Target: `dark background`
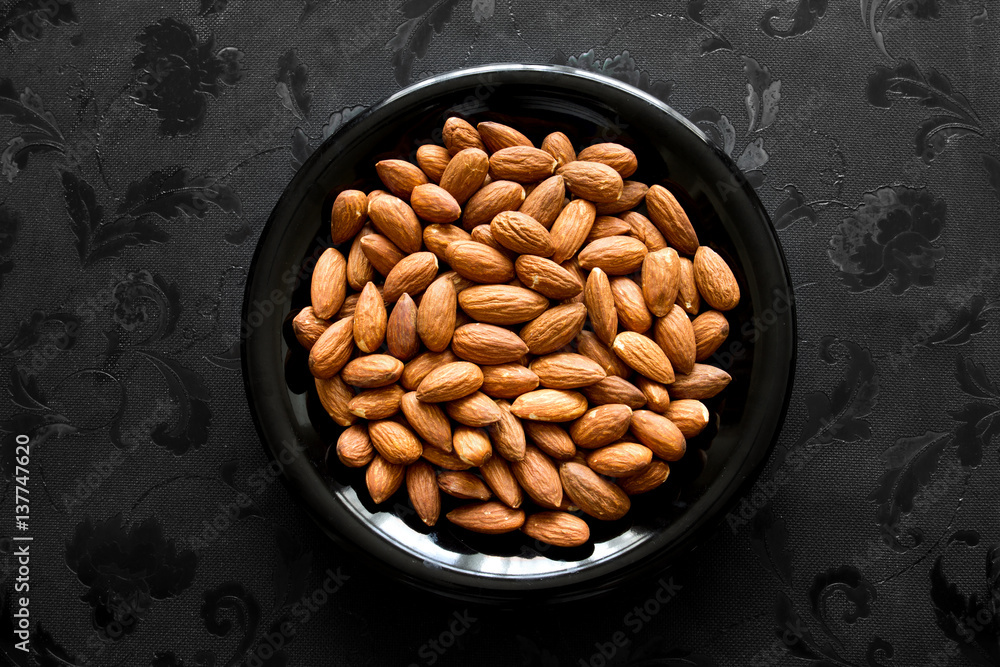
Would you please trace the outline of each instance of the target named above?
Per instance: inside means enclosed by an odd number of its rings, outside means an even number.
[[[534,3],[511,0],[413,0],[385,7],[343,0],[175,0],[153,3],[70,0],[17,0],[0,4],[0,323],[1,537],[14,534],[14,436],[31,434],[32,656],[16,651],[5,620],[1,648],[12,662],[43,665],[485,665],[743,665],[884,666],[1000,664],[1000,459],[999,281],[1000,101],[997,7],[979,0],[715,2]],[[368,571],[322,537],[280,484],[273,481],[245,405],[237,349],[242,289],[255,241],[274,202],[300,162],[346,119],[409,83],[456,68],[499,61],[564,64],[599,71],[652,92],[698,123],[749,173],[779,232],[795,283],[800,336],[795,388],[780,445],[752,495],[699,551],[672,572],[674,597],[654,604],[661,581],[648,581],[599,602],[502,613],[413,593]],[[3,614],[9,618],[16,563],[10,538],[0,539]],[[297,601],[321,589],[330,572],[341,583],[325,604],[310,610]]]

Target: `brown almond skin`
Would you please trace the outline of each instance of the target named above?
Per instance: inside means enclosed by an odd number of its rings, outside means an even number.
[[[481,392],[477,391],[460,398],[444,403],[445,411],[452,420],[469,427],[487,427],[499,421],[502,417],[502,412],[490,398]]]
[[[457,328],[452,339],[452,350],[460,358],[479,364],[486,365],[503,364],[517,361],[528,352],[527,346],[522,339],[512,332],[494,325],[471,323]]]
[[[417,461],[406,468],[406,482],[408,493],[412,506],[423,523],[428,526],[434,526],[440,517],[441,501],[437,478],[433,467],[425,461]]]
[[[489,170],[489,158],[485,151],[479,148],[467,148],[456,154],[451,160],[441,176],[440,187],[450,194],[459,205],[463,205],[483,186]]]
[[[672,399],[696,399],[700,400],[713,397],[723,390],[731,382],[732,378],[728,373],[714,366],[696,363],[691,373],[677,376],[675,381],[669,388]]]
[[[462,499],[469,499],[485,501],[491,497],[490,490],[483,481],[471,473],[459,471],[445,471],[437,474],[437,483],[440,490],[454,497]]]
[[[385,194],[390,194],[386,191],[381,189],[375,189],[368,193],[366,200],[366,212],[368,207],[370,207],[372,201],[378,197]]]
[[[461,206],[450,192],[432,182],[414,187],[410,197],[411,206],[418,217],[432,223],[451,223],[461,218]]]
[[[581,161],[590,161],[602,163],[617,171],[623,179],[633,175],[637,169],[638,163],[634,152],[626,147],[616,143],[601,143],[588,146],[579,152],[577,159]]]
[[[642,291],[647,307],[654,316],[663,317],[669,313],[673,307],[676,300],[680,282],[680,260],[675,250],[671,247],[648,254],[644,259],[642,266]]]
[[[614,216],[598,214],[585,242],[588,244],[598,239],[614,236],[627,236],[631,234],[631,225],[624,220]]]
[[[419,251],[422,244],[422,229],[419,220],[411,207],[403,199],[390,195],[383,195],[374,199],[369,206],[369,216],[376,229],[390,240],[405,253],[415,253]]]
[[[434,368],[460,360],[449,348],[439,352],[426,352],[419,355],[405,365],[400,381],[401,386],[408,391],[414,391],[420,383]]]
[[[496,151],[490,157],[490,176],[495,180],[509,180],[521,183],[532,183],[540,181],[552,175],[557,167],[557,162],[550,154],[540,149],[527,146],[510,146]]]
[[[460,227],[450,224],[430,224],[424,227],[423,236],[423,242],[426,248],[437,256],[439,260],[446,261],[445,253],[448,245],[453,242],[463,240],[467,241],[472,240],[472,236]]]
[[[417,186],[428,182],[428,178],[419,167],[404,160],[393,159],[379,161],[376,165],[376,171],[382,181],[392,194],[403,199],[409,199],[413,189]]]
[[[693,438],[702,432],[709,422],[710,416],[708,409],[701,401],[693,399],[681,399],[672,402],[663,415],[668,418],[674,423],[686,438]]]
[[[558,173],[564,177],[567,189],[578,197],[597,204],[615,202],[620,198],[623,190],[623,179],[614,169],[602,163],[577,160],[559,168]]]
[[[538,292],[551,299],[566,299],[571,298],[581,293],[581,287],[573,273],[558,264],[547,258],[530,255],[520,255],[515,262],[515,271],[518,278],[526,287]]]
[[[538,255],[543,257],[550,256],[554,251],[550,234],[546,228],[529,215],[518,211],[505,211],[496,215],[490,223],[490,227],[493,237],[504,247],[518,254]]]
[[[693,264],[691,260],[682,256],[679,260],[680,275],[676,303],[682,307],[684,311],[691,315],[697,315],[701,306],[701,298],[695,281]]]
[[[572,257],[561,264],[560,266],[569,272],[573,277],[574,281],[581,290],[573,297],[567,300],[563,303],[577,303],[582,304],[584,300],[582,291],[585,285],[587,276],[577,261],[576,257]]]
[[[584,396],[577,392],[552,389],[540,389],[520,395],[512,404],[511,411],[514,415],[524,419],[549,422],[564,422],[571,421],[582,415],[587,410],[587,402]]]
[[[494,122],[480,122],[477,126],[478,131],[488,151],[494,153],[505,148],[517,146],[534,147],[533,143],[521,132],[510,126]]]
[[[512,472],[509,464],[505,459],[498,456],[492,456],[480,466],[479,471],[482,475],[485,482],[500,501],[512,508],[519,508],[523,502],[523,492]]]
[[[647,399],[640,389],[623,378],[615,376],[609,376],[600,382],[585,388],[581,389],[590,404],[597,405],[620,403],[626,405],[634,410],[641,408],[646,405]]]
[[[647,247],[650,253],[658,252],[668,247],[666,240],[653,223],[645,216],[639,213],[632,211],[621,213],[621,217],[630,224],[631,230],[630,235],[642,241]]]
[[[451,155],[446,147],[430,144],[426,144],[419,147],[416,152],[416,160],[419,167],[433,183],[439,183],[446,168],[451,159]]]
[[[551,459],[536,447],[529,445],[526,450],[524,458],[511,464],[511,470],[522,488],[535,502],[544,507],[557,509],[561,506],[563,492],[559,477],[558,469]]]
[[[395,266],[404,258],[405,254],[386,237],[380,234],[368,234],[362,238],[360,243],[362,251],[375,271],[384,276],[388,275]]]
[[[524,524],[525,514],[522,510],[511,508],[498,501],[490,501],[483,503],[466,505],[451,511],[446,516],[448,520],[458,526],[474,532],[486,534],[500,534],[517,530]]]
[[[375,272],[373,267],[362,249],[362,240],[368,235],[374,233],[374,229],[369,225],[365,225],[354,239],[348,254],[346,274],[348,283],[354,290],[361,291],[367,283],[374,279]]]
[[[488,246],[500,252],[510,260],[513,261],[515,254],[499,243],[494,237],[491,229],[488,224],[483,224],[477,226],[471,230],[472,239],[477,242]]]
[[[322,334],[331,325],[330,321],[317,317],[314,310],[311,306],[307,306],[300,311],[292,320],[293,331],[298,341],[306,350],[310,350],[315,343]]]
[[[320,257],[316,264],[311,281],[311,303],[316,316],[322,319],[328,319],[334,316],[341,307],[346,297],[347,279],[347,263],[342,254],[333,248],[327,248]]]
[[[454,453],[460,460],[473,466],[480,466],[492,456],[492,446],[488,436],[482,429],[465,426],[457,426],[453,434],[453,443]]]
[[[562,132],[557,131],[549,134],[544,139],[541,145],[541,149],[549,153],[557,162],[560,167],[576,160],[577,158],[575,150],[569,138]]]
[[[596,218],[596,210],[594,204],[584,199],[577,199],[566,205],[559,214],[552,226],[550,231],[554,249],[552,260],[560,264],[576,254],[588,235]]]
[[[458,297],[458,302],[462,309],[473,319],[490,324],[503,325],[519,324],[536,318],[548,309],[549,299],[529,289],[507,285],[478,285],[464,290]]]
[[[532,361],[529,367],[536,375],[543,387],[559,389],[574,389],[591,385],[605,378],[607,374],[599,364],[586,356],[574,353],[554,353],[542,356]]]
[[[632,432],[641,443],[653,451],[656,456],[668,462],[676,461],[683,457],[686,451],[686,441],[682,433],[672,421],[665,417],[649,410],[638,410],[633,413],[630,428]]]
[[[522,394],[536,389],[539,385],[539,377],[529,369],[517,363],[506,363],[490,366],[482,366],[484,378],[481,390],[490,397],[502,399],[513,399]]]
[[[605,203],[597,205],[597,211],[599,215],[618,215],[634,208],[644,201],[645,196],[648,190],[648,186],[643,183],[632,180],[625,180],[623,183],[623,189],[620,197],[617,201]]]
[[[573,458],[577,453],[576,445],[562,424],[525,420],[523,424],[526,435],[531,442],[547,455],[558,460],[568,460]]]
[[[388,316],[382,296],[374,284],[370,282],[363,289],[356,308],[354,317],[353,332],[355,343],[362,352],[369,353],[375,352],[382,345],[386,333]]]
[[[639,240],[626,236],[610,236],[593,241],[583,248],[578,255],[578,259],[582,268],[588,270],[595,268],[600,268],[610,275],[621,276],[630,274],[638,270],[642,265],[648,251],[645,245]]]
[[[531,353],[539,355],[547,354],[555,351],[571,342],[581,330],[586,320],[587,309],[583,304],[571,303],[550,308],[522,328],[519,334]]]
[[[489,425],[489,435],[497,453],[506,460],[514,461],[523,459],[526,443],[524,429],[520,420],[510,412],[510,404],[504,400],[494,401],[500,413],[500,418],[495,422]]]
[[[374,388],[386,386],[395,383],[401,375],[403,370],[403,363],[398,359],[389,355],[377,354],[372,354],[364,356],[357,357],[346,364],[341,372],[341,377],[347,384],[362,388]]]
[[[368,432],[372,444],[381,457],[385,458],[388,462],[401,465],[407,465],[416,461],[420,458],[423,448],[415,434],[407,427],[395,421],[389,420],[369,421]]]
[[[468,470],[474,466],[462,460],[454,452],[448,452],[432,447],[425,447],[422,458],[439,467],[446,470]]]
[[[415,390],[402,395],[400,407],[411,428],[429,445],[445,451],[452,451],[452,431],[451,424],[444,410],[437,404],[420,401],[417,397]]]
[[[501,212],[509,210],[518,210],[525,200],[526,194],[524,188],[521,184],[507,180],[496,180],[484,186],[473,194],[464,207],[461,226],[466,230],[470,230],[481,224],[489,224],[495,216]]]
[[[668,390],[665,385],[648,379],[642,376],[637,376],[635,380],[635,384],[642,392],[646,399],[646,405],[648,409],[662,414],[668,410],[670,403],[670,398]]]
[[[592,331],[581,331],[577,338],[577,351],[599,363],[608,376],[616,376],[627,379],[632,370],[607,346],[602,343]]]
[[[573,462],[565,462],[560,465],[559,473],[563,488],[569,499],[585,513],[600,520],[613,521],[621,518],[628,512],[631,504],[627,495],[617,486],[603,479],[585,465]]]
[[[725,260],[709,247],[702,246],[697,249],[693,262],[693,272],[696,286],[700,295],[709,306],[720,311],[727,311],[736,307],[740,299],[740,290],[734,274]]]
[[[337,320],[343,319],[349,317],[353,317],[356,309],[356,304],[360,297],[360,293],[354,292],[356,293],[348,294],[343,305],[336,315],[334,319]]]
[[[618,315],[610,281],[606,273],[601,268],[594,268],[588,276],[584,293],[584,301],[593,331],[601,341],[607,345],[611,345],[617,333],[618,327]]]
[[[366,390],[350,398],[347,406],[350,412],[355,416],[370,420],[389,418],[398,413],[400,408],[400,401],[404,391],[396,384],[383,387]]]
[[[358,468],[368,465],[375,456],[376,452],[370,441],[366,426],[360,425],[355,425],[343,430],[338,438],[336,446],[336,452],[339,460],[347,467]]]
[[[383,298],[386,303],[393,303],[404,293],[408,293],[414,296],[421,293],[437,277],[438,267],[438,261],[436,256],[429,252],[419,252],[406,256],[396,264],[386,277],[382,293]]]
[[[657,320],[654,329],[654,337],[657,343],[665,353],[676,373],[689,373],[694,367],[697,352],[695,335],[691,321],[681,307],[675,304],[667,315]]]
[[[612,347],[613,352],[635,371],[652,380],[665,384],[671,384],[675,380],[675,375],[669,360],[659,346],[651,339],[641,334],[629,331],[619,333]]]
[[[334,323],[322,334],[310,350],[308,365],[312,376],[323,379],[329,379],[338,373],[348,361],[354,349],[353,332],[354,317],[350,317]]]
[[[388,320],[386,336],[386,341],[389,354],[404,362],[413,358],[420,351],[420,339],[417,332],[417,307],[413,300],[408,294],[404,293],[395,304]]]
[[[367,219],[368,199],[364,192],[357,190],[344,190],[335,198],[331,211],[331,243],[335,245],[341,244],[357,235]]]
[[[544,227],[550,229],[563,208],[565,196],[565,181],[561,175],[554,175],[537,184],[526,197],[518,210],[523,213],[532,217]]]
[[[477,365],[463,361],[446,364],[432,370],[423,378],[416,390],[416,396],[421,401],[429,403],[436,403],[456,400],[478,391],[482,384],[483,378],[482,372]]]
[[[657,184],[650,187],[646,195],[645,200],[650,219],[664,236],[668,243],[682,253],[689,255],[693,255],[699,247],[698,237],[688,217],[679,203],[672,193],[662,186]]]
[[[536,513],[528,517],[521,529],[527,536],[544,543],[559,547],[576,547],[584,544],[590,539],[590,530],[588,524],[577,516],[561,511],[548,511]]]
[[[637,333],[643,333],[649,330],[653,322],[652,315],[648,309],[641,289],[635,282],[628,278],[621,276],[616,276],[610,280],[611,289],[619,321],[624,328]]]
[[[474,148],[484,151],[486,147],[476,128],[466,121],[457,117],[450,117],[445,122],[442,133],[442,139],[449,152],[453,156],[462,150]]]
[[[655,460],[638,473],[618,480],[618,484],[627,495],[631,496],[649,492],[659,487],[667,481],[670,471],[669,465],[661,461]]]
[[[569,433],[575,444],[581,448],[592,449],[602,447],[621,439],[628,430],[633,410],[624,404],[607,404],[591,408],[586,412],[570,426]]]
[[[420,338],[430,351],[440,352],[446,349],[450,343],[455,328],[457,309],[457,297],[453,283],[448,277],[442,276],[433,281],[426,289],[417,312],[417,331]]]
[[[366,484],[373,501],[377,504],[384,502],[394,494],[401,486],[405,477],[405,466],[391,463],[377,454],[366,470]]]
[[[695,318],[692,322],[692,327],[695,335],[696,349],[696,361],[704,361],[713,355],[721,346],[729,336],[730,329],[727,317],[718,311],[706,311]]]
[[[597,473],[613,477],[628,476],[640,472],[652,462],[653,452],[646,447],[638,444],[627,442],[623,442],[606,446],[588,453],[586,459],[588,466]]]
[[[359,419],[349,411],[349,402],[354,396],[353,390],[344,383],[337,374],[328,379],[315,378],[315,385],[320,402],[331,419],[340,426],[349,427]]]
[[[504,283],[515,277],[514,264],[501,252],[487,245],[473,241],[458,241],[449,245],[446,251],[446,257],[450,267],[464,277],[479,283]]]

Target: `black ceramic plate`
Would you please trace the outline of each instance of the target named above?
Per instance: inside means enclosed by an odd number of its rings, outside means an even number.
[[[735,164],[688,121],[659,100],[619,81],[579,70],[547,66],[499,65],[461,71],[426,80],[397,94],[345,125],[306,161],[282,195],[262,233],[247,281],[244,306],[243,373],[250,407],[265,447],[282,464],[287,484],[325,533],[398,579],[441,594],[481,600],[571,599],[605,591],[631,578],[650,575],[706,537],[756,478],[778,434],[790,393],[795,351],[794,315],[787,267],[768,215]],[[596,141],[617,141],[632,147],[639,159],[638,181],[671,185],[695,224],[702,243],[716,249],[735,269],[744,296],[739,307],[728,314],[732,333],[714,362],[730,371],[734,381],[710,406],[719,418],[689,444],[687,456],[672,467],[670,481],[655,492],[634,498],[632,511],[617,523],[594,522],[591,545],[574,549],[549,548],[518,533],[499,536],[473,535],[442,521],[433,529],[424,528],[414,515],[403,490],[378,507],[367,498],[362,471],[343,468],[332,454],[329,468],[324,457],[340,431],[321,409],[306,367],[306,355],[291,334],[289,318],[309,302],[309,272],[329,233],[329,212],[333,195],[346,188],[381,188],[373,167],[377,160],[391,157],[412,159],[419,144],[440,141],[440,127],[450,115],[512,123],[538,143],[549,131],[562,130],[579,146]]]

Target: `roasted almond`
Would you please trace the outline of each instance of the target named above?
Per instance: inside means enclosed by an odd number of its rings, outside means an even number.
[[[418,252],[405,257],[396,264],[386,277],[382,295],[386,303],[393,303],[404,293],[416,295],[422,292],[434,279],[437,275],[438,269],[438,258],[431,252]]]
[[[648,251],[645,245],[640,241],[628,236],[611,236],[592,241],[580,251],[578,259],[582,268],[587,270],[596,268],[600,268],[610,275],[620,276],[632,273],[641,267]]]
[[[338,373],[348,361],[354,349],[353,329],[354,317],[348,317],[333,324],[319,337],[310,351],[308,363],[309,369],[312,375],[318,378],[329,379]]]
[[[605,371],[608,376],[616,376],[627,378],[631,372],[630,368],[607,346],[602,343],[592,331],[581,331],[577,338],[577,351],[597,362]]]
[[[338,458],[344,465],[354,468],[364,467],[373,459],[376,453],[368,435],[367,427],[362,425],[355,425],[343,430],[337,440],[336,451]]]
[[[594,333],[604,343],[609,345],[613,342],[618,330],[618,315],[610,282],[605,272],[600,268],[594,268],[588,276],[584,293],[584,301]]]
[[[513,263],[501,252],[487,245],[473,241],[458,241],[449,245],[446,251],[446,257],[449,264],[454,270],[464,277],[479,283],[505,283],[515,276]]]
[[[477,391],[460,398],[444,403],[445,410],[449,417],[460,424],[471,427],[486,427],[499,421],[502,416],[502,412],[490,398],[481,392]]]
[[[663,235],[669,244],[679,251],[688,255],[693,255],[699,246],[698,238],[688,217],[674,195],[661,185],[653,185],[648,190],[645,200],[649,217]]]
[[[422,458],[439,467],[446,470],[468,470],[474,466],[462,460],[454,452],[448,452],[432,447],[425,447],[422,456]]]
[[[417,149],[415,157],[418,165],[431,181],[435,183],[439,183],[446,168],[451,158],[451,153],[444,147],[432,144],[426,144],[421,146]]]
[[[306,350],[310,350],[315,343],[322,334],[331,324],[328,320],[317,317],[312,306],[307,306],[300,311],[292,320],[292,328],[297,340]]]
[[[387,327],[387,313],[382,296],[374,284],[369,282],[364,287],[355,310],[353,321],[353,333],[355,342],[361,351],[367,353],[375,352],[383,343]]]
[[[386,191],[381,189],[374,189],[367,194],[366,199],[366,212],[370,206],[372,201],[378,197],[385,194],[390,194]]]
[[[709,247],[702,246],[697,249],[693,262],[693,275],[699,293],[709,305],[717,310],[724,311],[730,310],[738,305],[740,298],[740,290],[734,274],[725,260]]]
[[[450,192],[439,186],[432,183],[427,183],[416,186],[411,193],[410,202],[412,208],[419,218],[434,223],[451,223],[461,218],[461,206]]]
[[[620,439],[628,430],[632,413],[632,409],[623,404],[606,404],[589,409],[569,427],[569,433],[575,444],[580,447],[587,449],[593,449],[607,445]]]
[[[674,383],[674,373],[670,362],[661,348],[651,339],[641,334],[629,331],[619,333],[611,348],[629,367],[648,378],[664,384]]]
[[[404,293],[398,300],[389,316],[386,335],[386,343],[389,354],[404,362],[414,357],[420,351],[420,339],[417,332],[417,306],[409,295]]]
[[[532,217],[544,227],[549,230],[563,208],[565,196],[565,182],[562,176],[554,175],[538,183],[526,197],[518,210],[523,213]]]
[[[634,174],[638,166],[637,159],[633,151],[618,143],[597,143],[589,146],[580,151],[577,157],[578,160],[602,163],[614,169],[624,179]]]
[[[642,392],[646,399],[646,405],[648,409],[662,414],[668,410],[670,403],[670,398],[668,390],[665,385],[641,376],[635,377],[635,384]]]
[[[573,389],[588,386],[606,378],[606,372],[598,363],[583,355],[572,353],[556,353],[542,356],[531,362],[530,368],[537,376],[543,387],[559,389]]]
[[[623,442],[606,446],[588,453],[586,459],[588,466],[597,473],[613,477],[626,476],[638,473],[652,462],[652,451],[643,445],[627,442]]]
[[[554,423],[527,420],[522,423],[528,439],[544,453],[557,460],[570,460],[577,454],[576,446],[564,426]]]
[[[318,397],[324,409],[334,422],[341,426],[349,426],[357,422],[357,416],[350,412],[349,403],[354,396],[354,391],[342,381],[339,375],[335,375],[328,379],[316,378],[315,383]]]
[[[588,235],[596,217],[596,210],[593,203],[582,198],[571,202],[562,209],[552,226],[550,232],[554,249],[552,260],[560,264],[576,254]]]
[[[382,181],[393,195],[408,200],[415,187],[428,182],[428,178],[419,167],[404,160],[393,159],[379,161],[376,165],[376,171]]]
[[[490,158],[490,176],[495,180],[508,180],[523,183],[531,183],[543,180],[553,174],[557,165],[556,159],[543,150],[527,146],[510,146],[493,152]]]
[[[496,215],[490,224],[490,229],[494,239],[504,247],[519,254],[546,256],[552,255],[554,249],[549,231],[531,216],[517,211],[505,211]]]
[[[642,292],[648,309],[657,317],[663,317],[670,312],[676,301],[680,280],[680,260],[675,250],[671,248],[667,248],[647,254],[642,264]]]
[[[547,298],[529,289],[507,285],[478,285],[464,290],[458,297],[458,302],[462,309],[474,319],[485,323],[501,325],[519,324],[538,317],[548,308],[549,302]]]
[[[701,302],[701,298],[695,281],[693,264],[691,260],[682,256],[679,260],[680,275],[676,303],[682,307],[684,311],[691,315],[697,315],[700,309]]]
[[[669,465],[662,461],[654,460],[638,473],[618,480],[618,484],[627,495],[631,496],[649,492],[659,487],[667,481],[670,471]]]
[[[400,198],[390,195],[383,195],[373,200],[369,206],[369,215],[376,229],[390,240],[405,253],[415,253],[419,251],[422,244],[422,229],[420,222],[412,208]]]
[[[718,311],[706,311],[695,318],[692,322],[696,345],[696,361],[702,361],[712,356],[721,346],[728,337],[730,329],[727,317]]]
[[[481,148],[467,148],[455,154],[444,171],[440,181],[440,187],[450,194],[459,205],[464,205],[483,185],[489,170],[489,157]]]
[[[484,186],[473,194],[465,206],[462,218],[462,227],[469,230],[481,224],[489,224],[495,216],[501,212],[511,210],[518,210],[525,200],[525,190],[521,184],[507,180],[496,180]]]
[[[674,304],[669,313],[657,320],[654,329],[654,338],[669,360],[676,373],[689,373],[694,366],[696,358],[696,342],[693,327],[690,319],[680,306]]]
[[[341,307],[346,297],[347,279],[347,263],[342,254],[333,248],[327,248],[317,261],[311,280],[311,303],[316,316],[322,319],[328,319],[334,316]]]
[[[406,468],[406,485],[411,504],[422,522],[428,526],[434,526],[437,522],[440,514],[441,502],[436,473],[430,464],[424,461],[417,461]]]
[[[408,391],[414,391],[429,373],[436,368],[460,360],[449,348],[439,352],[426,352],[419,355],[405,365],[400,381],[401,386]]]
[[[423,231],[423,242],[427,249],[440,259],[446,261],[446,257],[445,253],[448,245],[456,241],[467,241],[472,240],[471,235],[460,227],[450,224],[428,224]]]
[[[481,390],[486,394],[494,398],[513,399],[522,394],[536,389],[540,383],[537,375],[527,368],[517,363],[505,363],[496,365],[482,367],[484,378]]]
[[[638,410],[633,413],[630,428],[632,432],[641,443],[651,449],[656,456],[666,461],[676,461],[683,457],[686,451],[686,441],[680,430],[670,419],[649,410]]]
[[[406,255],[386,237],[380,234],[368,234],[361,239],[361,249],[364,254],[374,269],[383,276],[387,276],[400,260]]]
[[[693,399],[680,399],[672,402],[664,414],[668,418],[674,423],[686,438],[692,438],[701,433],[708,424],[710,416],[708,409],[701,401]]]
[[[476,392],[482,384],[483,374],[476,364],[463,361],[457,361],[440,366],[430,371],[422,380],[416,390],[416,395],[419,400],[424,402],[433,403],[452,401]]]
[[[391,463],[381,456],[376,455],[366,469],[366,485],[373,501],[377,504],[384,502],[400,488],[405,478],[405,466]]]
[[[445,122],[442,133],[442,139],[450,154],[454,155],[465,149],[474,148],[485,151],[485,145],[476,128],[466,121],[457,117],[450,117]]]
[[[462,499],[487,500],[491,497],[490,491],[482,480],[470,472],[456,471],[444,471],[437,475],[437,483],[440,490],[454,497]]]
[[[559,167],[577,160],[575,150],[569,138],[562,132],[557,131],[549,134],[542,140],[541,149],[549,153],[556,160]]]
[[[574,339],[581,330],[586,320],[587,310],[583,304],[571,303],[556,306],[547,310],[522,328],[519,334],[531,353],[539,355],[551,353],[568,344]]]
[[[522,283],[527,287],[551,299],[568,299],[581,293],[581,286],[574,274],[558,264],[547,258],[530,255],[520,255],[515,262],[515,272]]]
[[[411,391],[402,395],[400,406],[405,417],[411,428],[429,445],[445,451],[452,451],[452,433],[451,424],[444,410],[435,403],[423,402],[418,399],[416,392]]]
[[[481,122],[476,126],[488,151],[494,153],[506,148],[518,146],[533,147],[533,143],[522,133],[510,126],[494,122]]]
[[[643,407],[646,403],[645,394],[636,386],[619,376],[610,376],[601,381],[581,389],[590,404],[597,405],[620,403],[626,405],[634,410]]]
[[[456,325],[457,299],[453,282],[447,276],[441,276],[432,282],[427,288],[422,298],[417,314],[417,331],[421,339],[428,349],[435,352],[444,351],[450,343]]]
[[[519,508],[523,501],[523,493],[506,460],[498,456],[492,456],[481,465],[479,470],[485,482],[500,501],[512,508]]]
[[[403,369],[403,363],[393,356],[380,354],[371,354],[364,356],[357,357],[346,364],[341,372],[341,377],[347,384],[362,388],[375,388],[389,385],[396,382],[401,376]]]
[[[643,333],[649,330],[652,325],[653,318],[646,305],[642,290],[635,282],[628,278],[621,276],[616,276],[609,281],[619,321],[624,328],[637,333]]]
[[[375,272],[373,267],[363,251],[362,246],[363,239],[368,235],[375,232],[370,225],[364,225],[352,243],[346,262],[346,275],[348,283],[354,290],[361,291],[367,283],[373,280]]]
[[[520,420],[510,412],[510,405],[507,401],[499,400],[495,402],[501,417],[495,422],[489,425],[490,438],[497,452],[505,459],[515,461],[523,458],[526,444],[525,433]]]
[[[584,545],[590,538],[590,530],[588,524],[583,520],[567,512],[559,511],[549,511],[536,513],[528,517],[521,529],[527,536],[544,543],[560,547],[574,547]]]
[[[578,197],[596,204],[615,202],[620,198],[623,190],[623,179],[613,168],[601,163],[578,160],[559,167],[558,173],[564,177],[567,189]]]
[[[587,245],[588,244],[598,239],[614,236],[628,236],[631,232],[631,226],[624,220],[615,216],[597,214],[594,223],[586,240]]]
[[[585,513],[600,520],[613,521],[621,518],[628,512],[631,504],[627,495],[615,485],[605,480],[585,465],[573,462],[563,462],[558,469],[564,491],[571,501]]]
[[[422,451],[422,445],[414,433],[407,427],[395,421],[389,420],[369,421],[368,432],[372,444],[381,456],[391,463],[405,465],[415,462],[420,458]]]
[[[520,395],[512,404],[511,411],[514,415],[524,419],[549,422],[564,422],[571,421],[582,415],[587,410],[587,402],[583,395],[577,392],[552,389],[540,389]]]
[[[689,374],[677,375],[675,382],[668,388],[673,399],[704,399],[714,397],[731,382],[732,378],[728,373],[714,366],[697,363]]]
[[[482,429],[465,426],[459,426],[454,429],[453,438],[453,452],[461,460],[473,466],[480,466],[492,456],[492,446],[488,436]]]
[[[399,412],[401,398],[404,391],[397,385],[393,385],[362,391],[350,399],[347,406],[351,414],[368,420],[383,419],[389,418]]]
[[[645,216],[639,213],[632,211],[621,213],[622,219],[629,223],[631,230],[630,235],[636,238],[645,244],[650,253],[656,252],[664,249],[668,247],[667,243],[663,236],[654,224]]]
[[[489,502],[466,505],[451,511],[446,516],[448,520],[458,526],[474,532],[488,534],[500,534],[516,530],[524,524],[525,514],[522,510],[511,508],[498,501],[489,501]]]
[[[511,464],[511,470],[522,488],[535,502],[544,507],[556,509],[561,505],[563,492],[557,467],[548,456],[543,453],[536,447],[529,445],[526,449],[524,458]]]
[[[605,203],[597,205],[597,211],[599,215],[618,215],[634,208],[644,201],[648,188],[644,183],[632,180],[625,180],[623,183],[623,189],[620,197],[617,201]]]
[[[527,346],[521,338],[509,330],[493,325],[478,323],[472,323],[456,328],[452,340],[452,349],[457,356],[468,361],[486,365],[507,363],[517,361],[528,352]]]
[[[335,199],[331,211],[331,243],[335,245],[341,244],[357,235],[367,219],[368,201],[367,196],[359,190],[343,190]]]

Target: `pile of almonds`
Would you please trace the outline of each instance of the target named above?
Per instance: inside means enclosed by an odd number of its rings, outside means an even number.
[[[599,520],[618,520],[630,509],[630,496],[647,492],[666,482],[672,462],[684,457],[687,440],[705,429],[711,415],[702,400],[716,396],[732,379],[725,371],[704,363],[729,335],[726,312],[738,304],[741,290],[727,263],[714,250],[701,245],[688,216],[668,188],[627,179],[638,170],[635,153],[617,143],[597,143],[577,152],[565,133],[549,133],[538,148],[519,130],[492,121],[473,125],[454,116],[443,125],[444,146],[422,145],[416,152],[416,165],[401,159],[382,160],[375,166],[386,190],[339,192],[331,211],[332,245],[351,245],[346,257],[332,246],[319,258],[311,282],[311,303],[292,320],[296,337],[309,351],[309,365],[323,407],[343,429],[335,450],[343,465],[366,469],[367,487],[375,504],[385,502],[405,483],[414,509],[427,526],[436,525],[441,509],[441,492],[472,502],[447,513],[447,520],[468,530],[491,534],[520,530],[535,539],[557,546],[579,546],[590,540],[590,528],[580,513]]]

